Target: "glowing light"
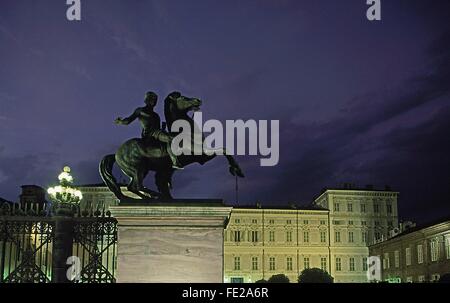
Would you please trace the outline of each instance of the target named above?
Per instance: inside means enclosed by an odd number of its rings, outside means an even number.
[[[79,203],[82,199],[82,193],[78,189],[71,186],[73,182],[73,178],[70,174],[70,167],[67,166],[63,168],[63,172],[59,174],[58,178],[60,185],[48,188],[47,192],[52,200],[55,202],[65,204],[75,204]]]

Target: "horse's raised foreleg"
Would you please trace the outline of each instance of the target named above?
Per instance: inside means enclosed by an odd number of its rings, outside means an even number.
[[[213,149],[205,148],[203,149],[206,155],[211,155],[212,158],[217,155],[223,155],[225,156],[227,160],[229,165],[229,169],[230,173],[234,176],[244,177],[244,175],[239,165],[233,156],[229,155],[225,149],[223,148]]]

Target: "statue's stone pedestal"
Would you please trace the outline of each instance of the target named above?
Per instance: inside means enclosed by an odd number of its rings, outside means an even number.
[[[178,203],[142,204],[134,203],[110,207],[111,214],[118,220],[118,233],[117,272],[116,276],[117,282],[125,282],[164,283],[168,282],[199,283],[204,282],[219,283],[223,282],[223,233],[231,212],[232,207],[226,207],[221,203],[198,203],[194,201],[187,203]]]

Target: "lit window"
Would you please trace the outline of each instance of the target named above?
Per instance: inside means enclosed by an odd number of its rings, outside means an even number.
[[[418,264],[422,264],[424,260],[423,250],[423,246],[420,244],[418,245],[417,246],[417,250]]]
[[[430,244],[431,248],[431,261],[433,262],[437,261],[439,257],[438,242],[436,240],[432,240]]]
[[[407,266],[411,265],[411,250],[408,246],[405,250],[405,256],[406,264]]]

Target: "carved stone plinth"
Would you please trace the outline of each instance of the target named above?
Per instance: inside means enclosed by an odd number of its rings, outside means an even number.
[[[172,283],[182,282],[193,283],[209,282],[218,283],[223,282],[223,233],[232,209],[220,203],[197,203],[193,201],[188,203],[131,204],[110,207],[111,214],[118,220],[119,229],[118,234],[117,269],[117,282]]]

